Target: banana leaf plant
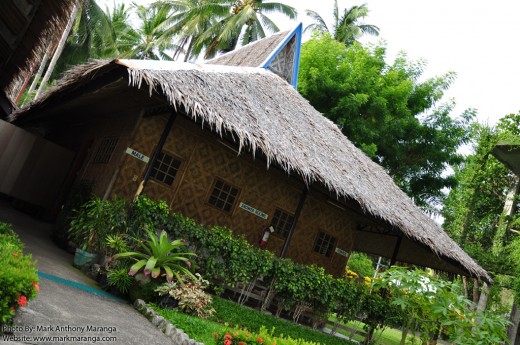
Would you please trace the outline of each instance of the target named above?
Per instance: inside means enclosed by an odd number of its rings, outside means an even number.
[[[181,240],[174,240],[170,242],[166,231],[162,231],[158,236],[154,231],[147,230],[149,239],[146,241],[138,241],[139,251],[132,251],[115,254],[114,259],[127,258],[137,261],[130,267],[128,274],[134,276],[142,269],[145,276],[151,275],[152,278],[156,278],[164,274],[168,282],[172,282],[174,275],[177,280],[183,281],[179,274],[181,273],[194,277],[189,268],[191,264],[188,257],[196,255],[190,252],[179,252],[179,248],[186,246]]]

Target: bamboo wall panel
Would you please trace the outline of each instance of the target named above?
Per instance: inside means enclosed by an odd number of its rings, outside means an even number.
[[[350,252],[353,245],[353,233],[355,226],[353,219],[347,210],[341,210],[327,203],[325,198],[311,192],[306,199],[298,224],[294,232],[291,244],[288,249],[287,256],[292,258],[296,261],[301,263],[310,264],[314,263],[324,267],[328,273],[338,276],[343,276],[347,258],[334,252],[330,257],[326,257],[314,251],[314,246],[319,232],[324,232],[334,236],[337,240],[336,246],[341,249]]]
[[[273,167],[266,169],[266,163],[260,159],[254,160],[250,154],[244,153],[238,154],[235,150],[221,143],[220,137],[202,129],[187,118],[178,115],[162,150],[180,158],[182,163],[172,186],[150,180],[143,193],[152,198],[167,201],[173,211],[181,213],[209,226],[216,225],[229,227],[238,235],[242,235],[253,244],[258,243],[263,229],[269,226],[276,207],[294,214],[299,200],[304,188],[304,184]],[[287,255],[300,263],[316,263],[325,267],[328,272],[338,276],[343,274],[346,258],[336,254],[326,258],[314,253],[314,244],[319,231],[325,230],[338,239],[338,247],[347,251],[352,247],[352,223],[348,214],[329,205],[323,200],[309,194]],[[166,116],[153,116],[142,119],[131,148],[151,157],[167,120]],[[128,190],[135,192],[144,172],[145,164],[129,155],[125,160],[113,193],[122,196]],[[231,185],[240,189],[234,208],[228,213],[214,207],[207,203],[216,176]],[[285,240],[271,235],[267,248],[279,256]],[[267,220],[238,207],[242,202],[269,215]],[[136,174],[140,177],[138,181],[133,181]]]
[[[111,195],[126,198],[124,199],[132,200],[142,180],[146,167],[147,163],[129,155],[126,153]],[[155,149],[167,120],[164,117],[158,116],[142,118],[135,135],[131,143],[130,148],[143,154],[151,158]],[[165,200],[161,195],[150,195],[157,200]]]

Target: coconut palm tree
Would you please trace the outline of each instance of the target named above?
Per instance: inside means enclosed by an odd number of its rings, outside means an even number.
[[[154,5],[146,7],[142,5],[134,5],[139,22],[138,27],[126,33],[128,44],[133,43],[131,50],[121,54],[121,57],[141,59],[168,60],[174,60],[169,51],[174,51],[179,47],[174,42],[174,33],[172,30],[172,14],[169,6],[164,6]]]
[[[218,51],[229,51],[234,49],[239,41],[244,45],[266,36],[265,31],[266,29],[272,32],[280,31],[278,27],[266,14],[280,13],[285,15],[292,19],[296,18],[297,12],[293,7],[281,3],[259,0],[239,0],[235,1],[229,0],[226,1],[218,0],[227,3],[231,10],[229,14],[223,18],[214,26],[208,30],[199,38],[199,42],[211,42],[207,47],[205,55],[209,58]]]
[[[337,0],[335,0],[334,3],[333,13],[334,21],[332,28],[329,29],[322,17],[317,12],[310,10],[306,10],[306,14],[314,20],[314,22],[305,28],[304,32],[311,31],[315,31],[323,33],[328,32],[338,41],[345,43],[347,46],[350,45],[358,39],[364,34],[379,36],[379,28],[374,25],[360,23],[359,20],[367,16],[369,11],[366,3],[360,6],[356,5],[344,10],[341,16],[338,7]]]
[[[221,19],[226,17],[230,12],[229,2],[221,0],[167,0],[163,2],[155,3],[169,6],[173,14],[171,18],[173,24],[171,28],[172,32],[178,39],[178,47],[173,55],[174,60],[178,59],[181,53],[184,53],[184,60],[186,61],[197,57],[211,42],[201,40],[200,37],[214,26],[218,24]]]

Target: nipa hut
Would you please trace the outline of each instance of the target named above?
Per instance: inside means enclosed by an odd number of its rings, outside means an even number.
[[[354,250],[379,255],[398,261],[476,277],[490,282],[490,276],[477,264],[403,193],[381,167],[372,161],[351,143],[334,124],[319,113],[295,90],[301,32],[301,26],[292,31],[278,34],[203,64],[132,60],[95,61],[75,68],[42,98],[12,115],[11,122],[75,153],[60,195],[65,195],[72,181],[80,179],[90,181],[98,195],[105,197],[119,196],[131,199],[139,193],[167,201],[173,211],[180,212],[203,223],[228,226],[254,243],[259,243],[266,228],[272,225],[274,232],[267,242],[267,249],[305,264],[318,264],[337,277],[343,273],[348,253]]]

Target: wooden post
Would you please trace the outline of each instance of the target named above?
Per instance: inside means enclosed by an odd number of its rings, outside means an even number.
[[[170,131],[176,118],[177,114],[173,109],[166,125],[165,126],[158,143],[150,160],[147,165],[145,173],[141,182],[134,196],[134,200],[141,194],[144,188],[150,177],[153,168],[164,145]]]
[[[280,258],[284,258],[287,252],[288,247],[291,241],[291,240],[293,233],[298,221],[308,193],[309,189],[307,186],[305,186],[296,209],[293,221],[290,228],[286,239],[282,250],[280,256]]]

